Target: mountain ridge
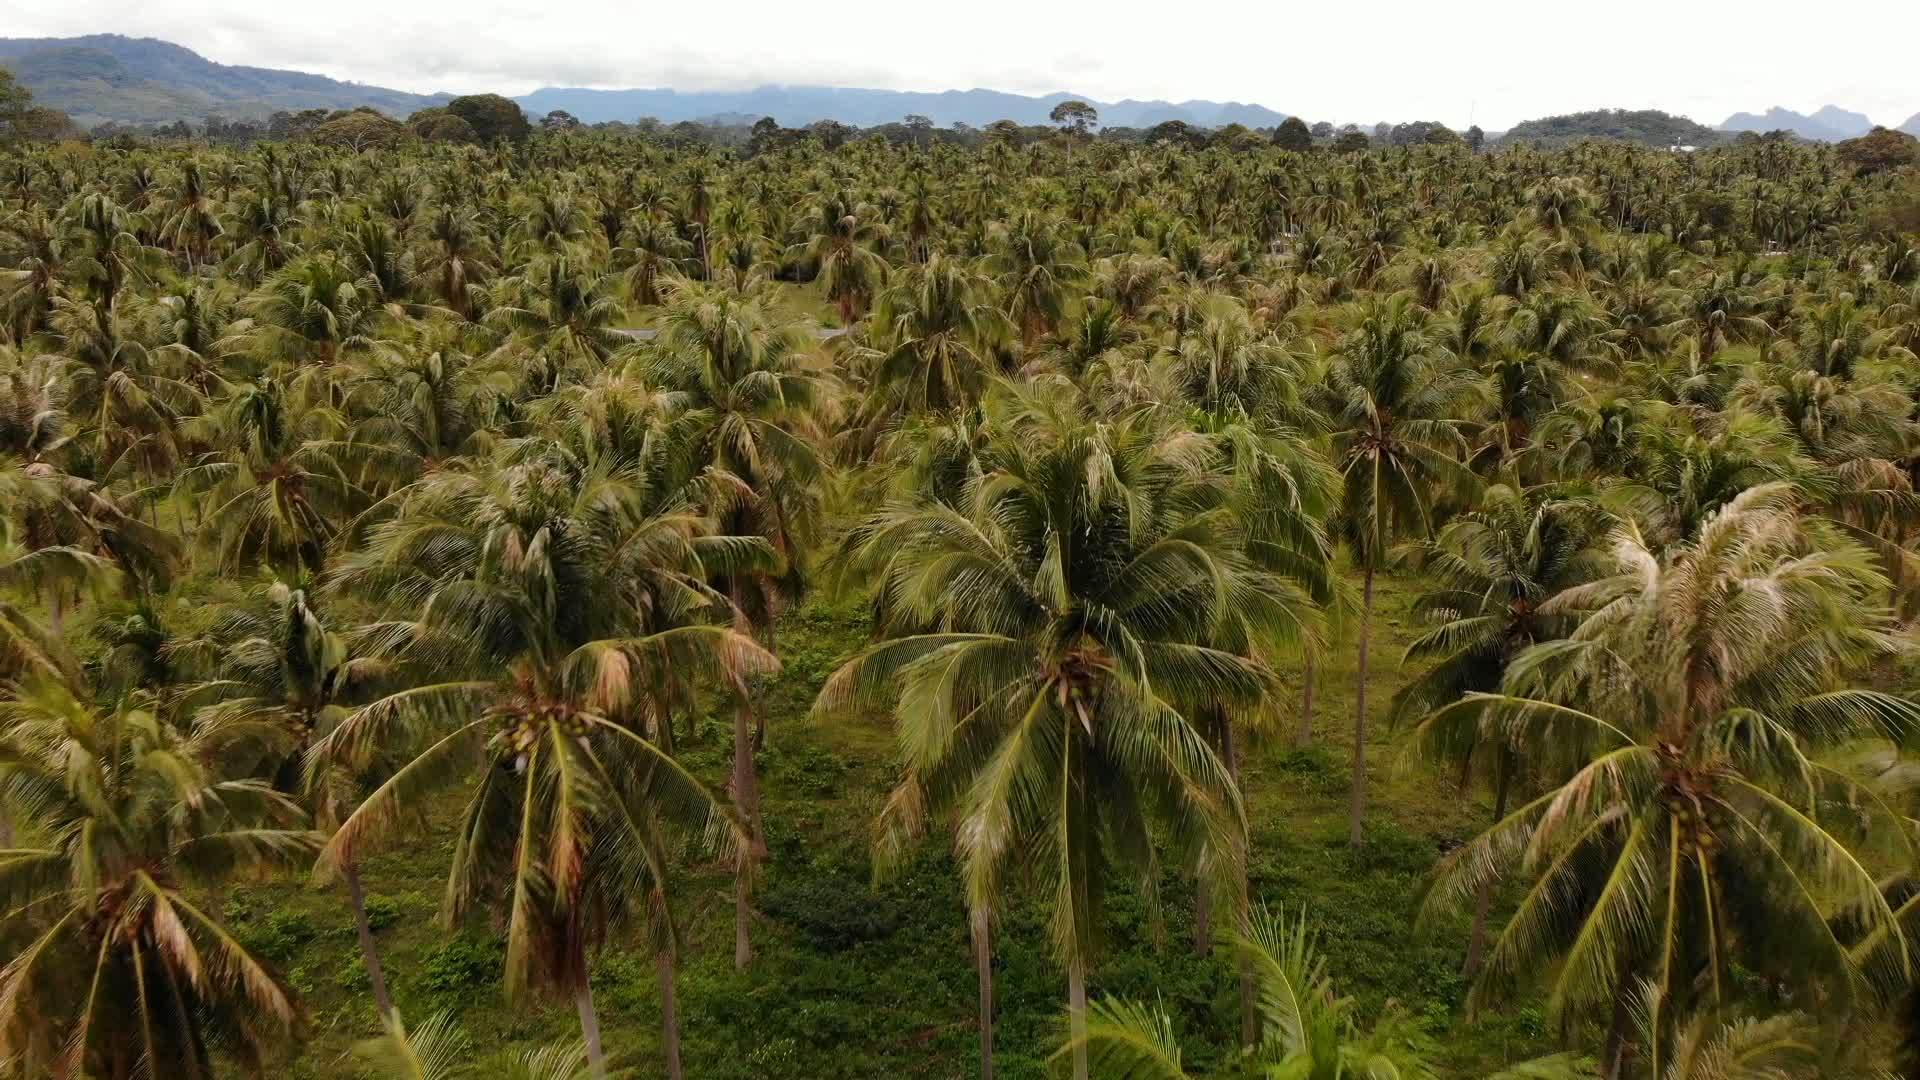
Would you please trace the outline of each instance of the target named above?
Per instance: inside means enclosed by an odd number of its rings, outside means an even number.
[[[140,125],[201,118],[209,114],[262,119],[278,109],[373,107],[396,116],[445,102],[451,95],[424,95],[348,82],[306,72],[217,63],[185,47],[154,38],[135,38],[113,33],[66,38],[0,38],[0,65],[12,70],[40,103],[66,112],[86,128],[109,120]]]

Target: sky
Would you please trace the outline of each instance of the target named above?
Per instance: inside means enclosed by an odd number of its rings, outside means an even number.
[[[0,36],[65,36],[103,32],[164,38],[223,63],[289,68],[411,91],[524,93],[542,85],[730,90],[771,83],[937,90],[979,87],[1033,94],[1062,90],[1097,98],[1240,100],[1316,120],[1362,122],[1428,120],[1500,130],[1524,119],[1601,107],[1660,108],[1715,125],[1735,111],[1761,112],[1774,104],[1808,113],[1831,102],[1893,127],[1920,112],[1920,82],[1913,51],[1920,36],[1920,4],[1910,0],[1831,0],[1820,4],[1716,0],[1614,0],[1599,4],[1505,0],[1453,3],[1196,0],[1051,4],[1022,0],[967,0],[963,3],[857,0],[802,4],[777,0],[574,2],[567,0],[337,0],[322,4],[245,0],[66,0],[51,4],[12,4],[0,18]]]

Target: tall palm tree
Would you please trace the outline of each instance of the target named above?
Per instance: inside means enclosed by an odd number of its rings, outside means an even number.
[[[720,580],[737,613],[762,641],[771,644],[774,624],[783,605],[797,599],[804,587],[803,562],[815,532],[825,466],[818,453],[814,420],[819,386],[802,353],[806,344],[794,327],[779,324],[759,303],[713,288],[682,282],[662,318],[659,336],[639,353],[638,366],[649,382],[679,399],[667,429],[681,463],[709,489],[708,505],[725,535],[762,537],[775,558],[768,564],[740,567]],[[735,718],[734,798],[754,833],[756,850],[765,850],[753,751],[764,739],[764,717],[754,715],[748,687],[740,687]],[[750,953],[743,914],[736,944],[737,961],[743,964]]]
[[[1396,719],[1427,716],[1467,694],[1498,691],[1512,658],[1536,643],[1566,637],[1578,622],[1570,612],[1554,612],[1554,597],[1601,574],[1605,569],[1599,548],[1613,520],[1577,491],[1494,487],[1485,492],[1479,508],[1455,519],[1423,550],[1424,568],[1438,580],[1438,586],[1417,598],[1413,610],[1432,627],[1409,645],[1406,658],[1430,663],[1394,695],[1391,712]],[[1482,741],[1477,724],[1459,722],[1458,714],[1446,713],[1419,726],[1409,746],[1428,759],[1458,767],[1462,789],[1476,772],[1493,787],[1495,822],[1506,818],[1509,796],[1524,778],[1525,760],[1509,743]],[[1477,974],[1484,952],[1492,890],[1489,882],[1476,900],[1464,971],[1469,980]]]
[[[1019,329],[1022,343],[1030,349],[1066,315],[1072,287],[1082,278],[1084,253],[1052,217],[1030,208],[994,228],[990,266],[1000,278],[1008,315]]]
[[[810,238],[794,252],[814,265],[828,299],[837,306],[842,325],[850,327],[885,283],[888,267],[882,249],[890,230],[878,209],[857,200],[843,188],[821,192],[810,208]]]
[[[873,383],[890,398],[890,411],[937,411],[970,405],[977,400],[999,368],[997,349],[1011,334],[1006,318],[990,302],[988,281],[951,256],[937,254],[909,270],[896,285],[882,294],[873,312],[869,333],[875,341],[875,354],[870,359]]]
[[[1656,555],[1630,527],[1618,535],[1614,575],[1563,592],[1546,613],[1580,612],[1583,621],[1567,640],[1537,644],[1511,661],[1500,693],[1472,694],[1440,711],[1478,718],[1480,738],[1503,741],[1534,755],[1565,779],[1441,861],[1427,907],[1448,907],[1496,876],[1518,876],[1526,891],[1496,940],[1469,1000],[1478,1008],[1545,971],[1551,1010],[1567,1018],[1612,1007],[1601,1063],[1609,1078],[1625,1070],[1636,995],[1646,983],[1647,1071],[1660,1076],[1679,1050],[1678,1017],[1723,1003],[1735,964],[1803,1000],[1850,1001],[1870,975],[1899,977],[1908,961],[1905,931],[1857,851],[1853,825],[1818,810],[1827,800],[1850,801],[1869,819],[1883,816],[1886,804],[1816,756],[1822,747],[1864,739],[1909,737],[1920,719],[1920,706],[1878,691],[1849,687],[1846,674],[1902,649],[1881,602],[1887,584],[1872,556],[1818,519],[1801,516],[1793,487],[1773,483],[1752,488],[1712,515],[1693,542]],[[1834,919],[1842,912],[1858,929],[1843,939]]]
[[[1177,706],[1205,697],[1227,708],[1250,707],[1272,684],[1271,672],[1250,658],[1212,647],[1208,634],[1223,612],[1217,583],[1254,574],[1219,508],[1224,488],[1209,470],[1195,468],[1188,445],[1142,415],[1105,425],[1079,418],[1072,400],[1010,391],[1002,426],[982,451],[983,472],[960,506],[910,501],[890,505],[863,523],[852,540],[880,589],[882,641],[848,661],[824,685],[816,708],[826,712],[869,701],[892,704],[906,771],[882,827],[911,835],[933,817],[952,814],[975,933],[983,1006],[991,1004],[985,918],[1017,868],[1050,896],[1054,949],[1068,971],[1069,1009],[1076,1035],[1086,1028],[1086,979],[1103,935],[1104,897],[1114,868],[1153,862],[1152,822],[1188,854],[1203,843],[1216,855],[1204,864],[1228,888],[1244,830],[1238,791],[1201,729]],[[983,1051],[990,1052],[990,1016],[983,1016]],[[1075,1054],[1075,1076],[1087,1076],[1086,1056]]]
[[[1470,377],[1434,345],[1420,309],[1404,294],[1375,301],[1358,311],[1355,324],[1338,342],[1325,386],[1326,412],[1335,466],[1342,476],[1340,527],[1364,578],[1356,675],[1356,706],[1348,840],[1357,848],[1362,842],[1367,780],[1365,750],[1370,629],[1376,575],[1398,541],[1430,532],[1434,504],[1446,488],[1464,482],[1456,456],[1464,443],[1458,430],[1460,407],[1473,391]]]
[[[348,714],[357,694],[363,699],[368,685],[386,673],[386,665],[351,655],[347,639],[327,626],[305,590],[276,581],[239,603],[224,606],[206,637],[169,642],[162,654],[197,660],[210,676],[189,691],[189,698],[205,703],[194,716],[198,736],[226,761],[258,761],[257,770],[282,791],[297,794],[320,830],[333,830],[359,800],[365,786],[379,778],[383,758],[393,756],[388,746],[373,760],[322,763],[323,769],[302,768],[310,749]],[[383,1020],[395,1012],[368,916],[358,864],[347,860],[340,869],[377,1013]]]
[[[703,555],[720,561],[758,546],[754,540],[713,537],[702,518],[642,463],[590,462],[548,442],[507,444],[478,468],[432,474],[400,495],[394,516],[371,529],[366,547],[341,561],[337,587],[393,605],[404,615],[363,629],[364,646],[418,673],[417,682],[352,712],[315,746],[314,761],[352,761],[394,741],[419,750],[345,819],[321,853],[321,876],[342,872],[365,848],[389,838],[428,791],[460,777],[478,777],[454,845],[444,916],[451,922],[491,909],[507,926],[506,990],[512,1000],[542,989],[574,1000],[595,1076],[606,1074],[588,973],[588,960],[613,930],[638,918],[662,970],[668,1072],[679,1077],[677,1022],[671,993],[676,934],[667,901],[670,827],[713,841],[727,858],[745,850],[745,828],[683,767],[644,734],[647,713],[671,678],[706,674],[728,685],[777,666],[748,636],[703,617],[722,602],[704,585]]]
[[[1,782],[29,812],[35,843],[0,853],[5,930],[24,944],[0,973],[0,1054],[38,1075],[89,1074],[117,1079],[146,1074],[201,1078],[214,1075],[213,1043],[256,1069],[277,1052],[302,1020],[292,991],[205,909],[194,887],[219,886],[240,874],[311,857],[316,837],[302,828],[300,807],[259,781],[226,779],[210,769],[203,747],[127,699],[113,709],[94,706],[85,690],[49,677],[12,684],[0,699]]]

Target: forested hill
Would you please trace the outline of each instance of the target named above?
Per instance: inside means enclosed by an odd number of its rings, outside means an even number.
[[[159,40],[106,34],[71,38],[0,39],[0,65],[10,69],[42,105],[62,110],[85,128],[111,120],[124,124],[162,124],[219,114],[231,119],[262,119],[277,110],[374,108],[397,117],[447,101],[447,95],[426,95],[341,81],[310,73],[216,63],[187,48]],[[981,126],[1003,118],[1030,125],[1047,123],[1050,111],[1061,102],[1086,98],[1065,93],[1032,96],[981,89],[924,92],[809,86],[766,86],[740,91],[680,92],[669,89],[598,89],[547,86],[515,100],[534,117],[562,109],[587,123],[655,117],[669,123],[737,114],[750,120],[769,115],[791,127],[828,119],[863,127],[897,122],[909,114],[920,114],[943,126],[958,122]],[[1271,128],[1288,115],[1254,103],[1198,101],[1093,101],[1106,125],[1144,128],[1172,120],[1207,129],[1238,123],[1250,128]]]
[[[794,86],[765,86],[743,91],[678,92],[670,89],[622,89],[542,88],[516,100],[536,117],[559,108],[587,123],[653,117],[669,123],[732,114],[754,117],[771,116],[784,125],[801,126],[825,119],[865,127],[895,122],[910,114],[924,115],[940,126],[961,122],[978,127],[1006,118],[1025,125],[1046,124],[1051,109],[1068,100],[1086,100],[1095,106],[1104,125],[1145,128],[1174,119],[1196,127],[1215,128],[1236,122],[1250,128],[1274,127],[1288,114],[1253,104],[1191,100],[1181,102],[1125,100],[1107,103],[1067,93],[1033,96],[983,89],[918,92],[879,89]]]
[[[70,38],[0,38],[0,65],[10,69],[40,104],[61,110],[85,128],[110,120],[128,124],[148,124],[200,119],[212,113],[235,118],[264,118],[276,110],[337,109],[371,106],[397,116],[447,101],[446,95],[425,95],[340,81],[311,73],[216,63],[189,49],[155,39],[104,34]]]
[[[1724,135],[1688,118],[1656,110],[1595,110],[1527,121],[1515,126],[1503,137],[1506,142],[1557,146],[1590,138],[1618,139],[1662,148],[1677,145],[1706,146],[1719,142]]]

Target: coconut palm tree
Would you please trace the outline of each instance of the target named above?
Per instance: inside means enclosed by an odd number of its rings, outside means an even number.
[[[936,254],[908,271],[897,284],[882,294],[873,311],[868,332],[875,341],[873,356],[866,358],[876,392],[887,395],[889,412],[939,411],[973,404],[999,370],[998,347],[1010,337],[1011,327],[989,298],[989,282],[950,256]]]
[[[893,705],[905,774],[882,825],[910,835],[944,814],[954,819],[985,1004],[991,1001],[985,919],[1017,868],[1050,897],[1052,942],[1068,974],[1070,1015],[1077,1035],[1086,1027],[1086,979],[1103,935],[1104,897],[1114,868],[1153,861],[1152,823],[1188,853],[1203,843],[1215,856],[1203,865],[1229,886],[1244,829],[1237,789],[1200,727],[1177,706],[1206,697],[1228,708],[1249,708],[1272,683],[1271,672],[1251,658],[1212,647],[1208,633],[1224,613],[1216,583],[1254,574],[1223,514],[1205,512],[1225,498],[1218,476],[1193,464],[1191,447],[1142,415],[1107,425],[1080,418],[1070,395],[1008,389],[1002,426],[982,451],[982,477],[968,485],[964,506],[909,501],[888,506],[863,523],[851,541],[879,589],[883,640],[847,662],[824,684],[816,709],[829,712],[872,701]],[[1075,1054],[1075,1076],[1087,1076],[1086,1056]],[[990,1016],[983,1016],[983,1050],[990,1049]]]
[[[0,854],[5,933],[22,944],[0,974],[0,1053],[38,1075],[210,1077],[217,1067],[210,1046],[255,1069],[280,1050],[303,1016],[293,992],[206,909],[197,888],[215,887],[268,865],[289,865],[310,857],[317,837],[302,828],[299,806],[260,781],[227,779],[210,767],[203,747],[128,699],[111,708],[96,706],[85,688],[38,676],[12,685],[0,697],[1,781],[27,815],[33,841]]]
[[[1500,693],[1471,695],[1439,711],[1430,724],[1477,717],[1480,736],[1537,756],[1562,781],[1441,861],[1428,909],[1449,907],[1497,876],[1518,877],[1526,892],[1494,943],[1469,1000],[1480,1008],[1550,967],[1548,1005],[1558,1015],[1574,1017],[1612,1008],[1601,1064],[1609,1078],[1625,1070],[1636,993],[1647,982],[1645,1068],[1661,1076],[1679,1050],[1678,1017],[1726,1002],[1734,964],[1806,1000],[1851,1001],[1871,975],[1901,974],[1907,962],[1906,932],[1856,851],[1855,825],[1819,812],[1826,799],[1852,800],[1871,821],[1886,805],[1816,755],[1822,747],[1864,739],[1906,739],[1920,719],[1920,708],[1901,698],[1847,684],[1847,673],[1902,649],[1882,606],[1887,584],[1871,555],[1816,518],[1803,516],[1793,487],[1772,483],[1752,488],[1711,515],[1694,541],[1658,555],[1628,526],[1615,541],[1615,574],[1562,592],[1545,613],[1579,612],[1582,624],[1566,640],[1537,644],[1511,660]],[[1833,919],[1843,912],[1859,929],[1844,940]]]
[[[797,599],[804,589],[803,562],[815,532],[825,466],[818,454],[814,417],[819,387],[802,351],[807,345],[794,327],[778,324],[761,305],[719,289],[680,282],[663,316],[658,338],[638,351],[637,369],[658,389],[677,396],[678,408],[668,423],[668,435],[684,468],[709,488],[708,505],[725,535],[762,537],[776,559],[719,580],[738,614],[762,641],[771,644],[774,625],[782,606]],[[751,826],[758,851],[764,844],[753,752],[764,740],[764,717],[754,716],[750,696],[742,686],[735,718],[734,798]],[[736,946],[739,963],[749,956],[744,917]]]
[[[748,636],[703,616],[725,603],[704,584],[703,555],[723,561],[761,546],[754,540],[712,537],[703,519],[643,464],[582,461],[551,442],[506,444],[482,467],[431,474],[399,495],[393,516],[371,529],[366,547],[342,560],[337,587],[396,607],[403,616],[361,630],[363,647],[421,674],[418,682],[354,710],[314,747],[314,762],[354,761],[391,742],[420,749],[341,823],[321,854],[321,877],[343,872],[362,851],[389,838],[429,791],[460,777],[477,777],[454,847],[444,914],[450,922],[495,911],[507,927],[506,991],[511,999],[544,990],[574,1000],[595,1076],[606,1071],[588,973],[589,958],[615,929],[639,919],[670,992],[676,934],[667,904],[671,828],[713,842],[730,859],[746,848],[745,826],[689,772],[642,733],[660,685],[703,673],[730,685],[777,666]],[[669,1074],[680,1075],[671,993],[665,1003]]]
[[[302,768],[310,749],[348,714],[356,696],[364,698],[370,684],[387,674],[386,665],[351,655],[347,639],[329,628],[305,591],[276,581],[241,602],[224,606],[205,638],[174,640],[162,648],[163,657],[196,661],[210,676],[188,691],[189,698],[203,703],[193,719],[198,737],[228,762],[257,761],[256,769],[280,790],[298,795],[321,831],[334,829],[383,770],[381,757],[392,758],[392,748],[383,746],[375,760],[324,762],[314,770]],[[385,1019],[395,1012],[370,924],[358,865],[349,859],[340,867],[377,1015]]]
[[[1355,848],[1361,844],[1367,780],[1365,751],[1369,644],[1375,578],[1397,541],[1425,536],[1432,527],[1433,506],[1445,489],[1463,483],[1463,470],[1455,457],[1464,448],[1457,417],[1473,390],[1471,378],[1434,345],[1419,308],[1404,294],[1375,301],[1357,312],[1355,324],[1339,339],[1325,386],[1325,409],[1335,465],[1342,477],[1340,528],[1363,577],[1356,680],[1356,706],[1348,840]]]
[[[837,306],[842,326],[852,326],[884,284],[888,265],[881,251],[890,231],[879,210],[854,198],[842,187],[821,192],[809,208],[809,238],[792,253],[812,264],[828,298]]]
[[[1395,720],[1438,715],[1418,727],[1409,748],[1429,760],[1457,767],[1463,789],[1475,773],[1485,777],[1493,790],[1495,822],[1505,819],[1513,787],[1524,779],[1526,760],[1508,742],[1485,742],[1477,725],[1440,710],[1467,694],[1497,692],[1513,657],[1537,643],[1566,637],[1578,623],[1572,612],[1554,612],[1555,597],[1604,573],[1600,547],[1615,522],[1578,490],[1517,489],[1496,485],[1484,493],[1480,507],[1453,520],[1422,552],[1425,569],[1438,580],[1438,586],[1417,598],[1412,609],[1432,627],[1408,645],[1407,661],[1428,661],[1428,666],[1396,692],[1391,706]],[[1486,923],[1493,896],[1490,882],[1476,900],[1464,971],[1469,980],[1478,972],[1486,943]]]
[[[1051,216],[1031,208],[993,229],[993,251],[988,264],[1000,280],[1008,316],[1019,329],[1022,343],[1030,349],[1066,315],[1072,287],[1082,279],[1084,253]]]

